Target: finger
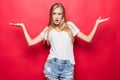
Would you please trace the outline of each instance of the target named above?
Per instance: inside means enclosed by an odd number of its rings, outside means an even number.
[[[12,26],[17,26],[17,24],[11,23],[8,24]]]
[[[12,26],[20,26],[20,24],[16,23],[8,23]]]
[[[9,23],[9,25],[13,25],[13,23]]]
[[[101,16],[99,16],[98,20],[102,19],[101,18]]]
[[[102,20],[105,21],[109,20],[109,18],[105,18],[105,19]]]
[[[109,17],[105,19],[107,20],[111,19],[109,18]]]

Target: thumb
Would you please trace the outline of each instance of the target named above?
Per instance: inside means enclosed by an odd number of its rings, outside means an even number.
[[[98,20],[102,19],[101,18],[101,16],[99,16]]]

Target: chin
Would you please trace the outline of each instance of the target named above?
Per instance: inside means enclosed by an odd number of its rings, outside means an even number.
[[[54,23],[55,26],[59,26],[60,23]]]

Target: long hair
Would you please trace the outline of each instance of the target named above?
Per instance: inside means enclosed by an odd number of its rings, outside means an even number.
[[[49,46],[49,39],[48,41],[49,33],[51,30],[51,29],[55,28],[55,25],[53,21],[53,11],[57,8],[61,8],[62,12],[62,19],[59,25],[58,25],[60,30],[63,31],[63,30],[67,32],[69,35],[71,39],[72,44],[74,41],[74,39],[71,29],[68,27],[66,19],[65,9],[63,5],[60,3],[57,3],[53,4],[50,10],[49,17],[50,15],[49,20],[49,22],[47,32],[47,43]]]

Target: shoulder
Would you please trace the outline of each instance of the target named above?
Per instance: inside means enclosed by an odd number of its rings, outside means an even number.
[[[47,26],[43,29],[48,29],[50,27]]]
[[[44,29],[44,31],[48,30],[49,26],[46,26]]]
[[[71,28],[73,28],[78,27],[71,21],[67,21],[67,25]]]
[[[45,33],[48,29],[48,26],[46,26],[42,31],[41,33]]]
[[[67,21],[67,24],[68,26],[73,28],[77,26],[71,21]]]
[[[67,21],[67,24],[69,25],[73,25],[75,24],[71,21]]]

